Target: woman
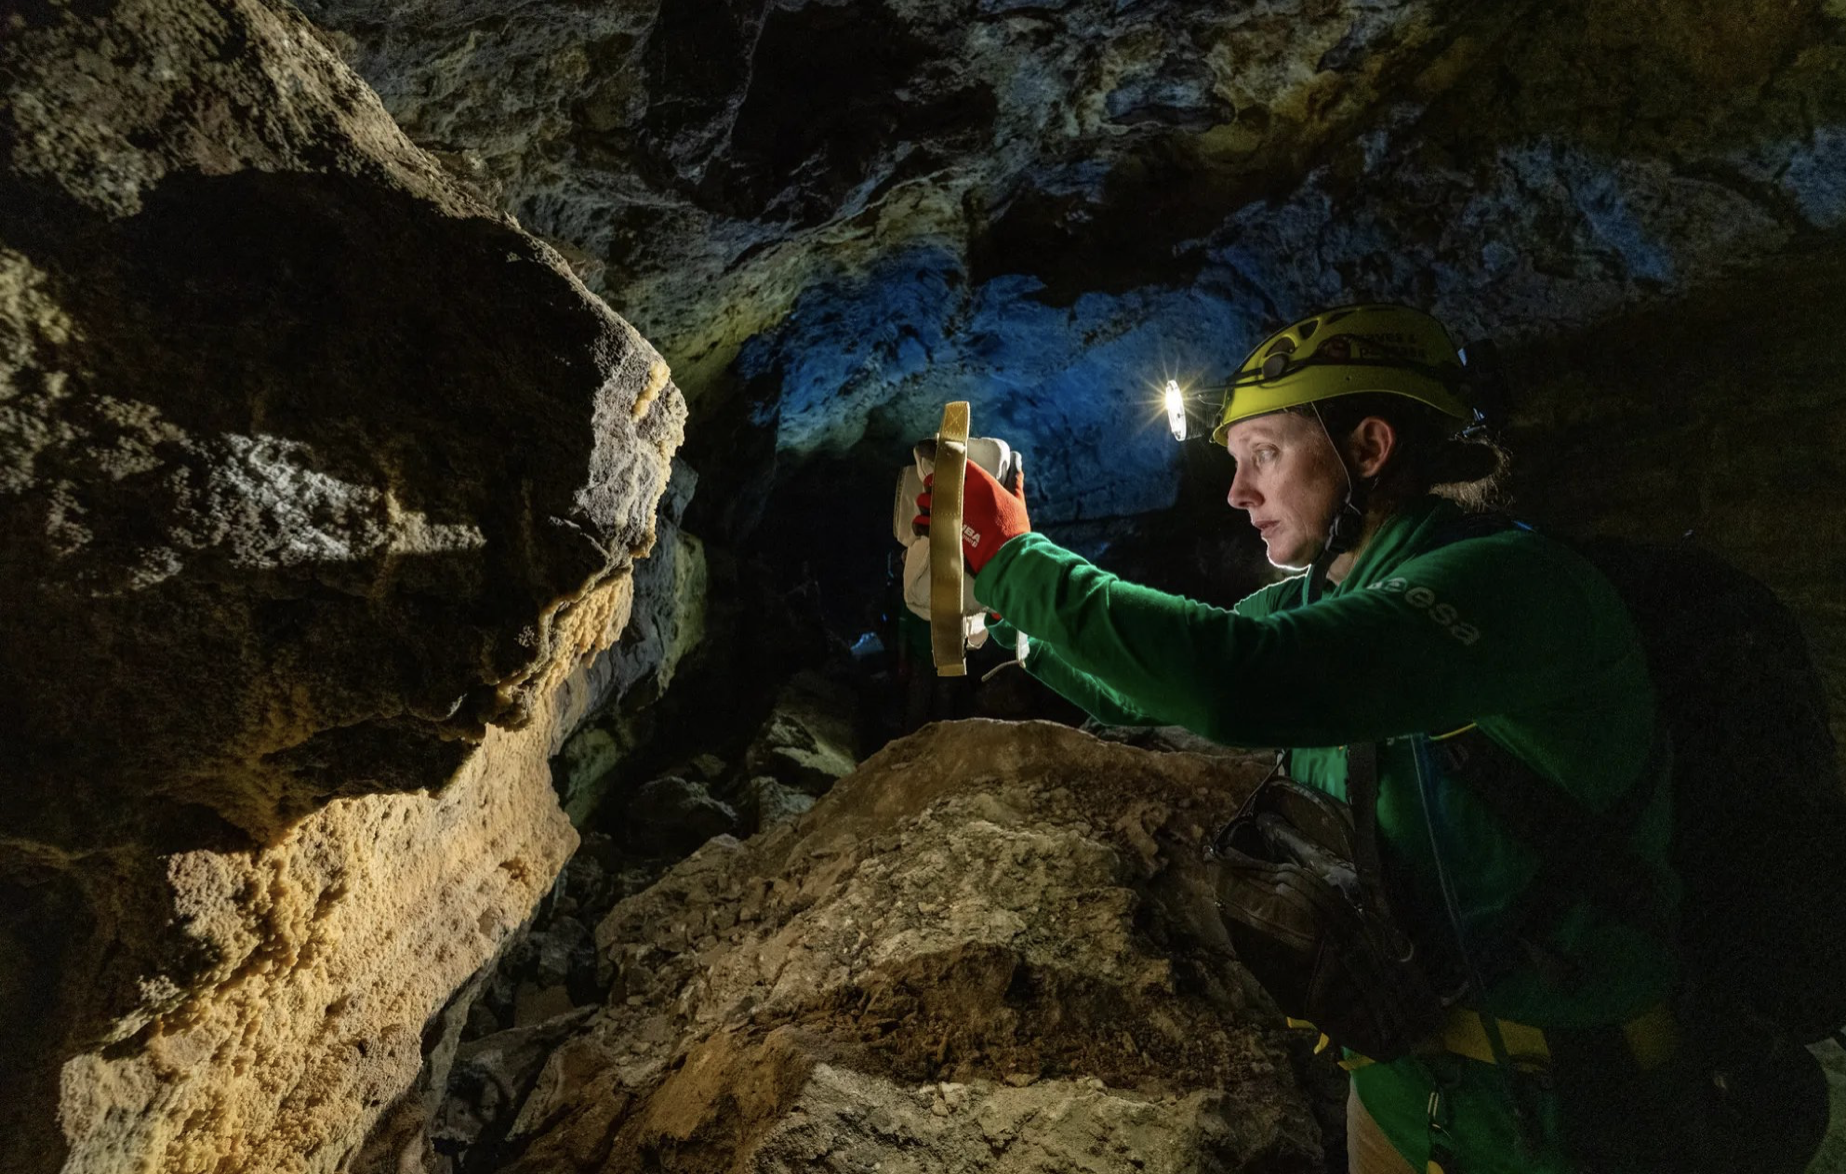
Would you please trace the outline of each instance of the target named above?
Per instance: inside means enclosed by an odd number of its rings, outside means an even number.
[[[1670,801],[1652,745],[1656,709],[1640,640],[1614,588],[1573,551],[1521,527],[1467,526],[1463,504],[1491,486],[1502,465],[1497,449],[1455,437],[1472,419],[1459,355],[1439,322],[1406,306],[1340,307],[1297,323],[1263,341],[1230,382],[1215,437],[1237,462],[1228,500],[1259,528],[1272,564],[1306,572],[1259,591],[1228,611],[1125,583],[1030,531],[1023,498],[969,465],[963,546],[978,600],[1030,636],[1025,668],[1105,722],[1181,725],[1228,745],[1289,747],[1291,776],[1344,799],[1347,745],[1377,742],[1378,834],[1392,878],[1411,895],[1401,913],[1419,942],[1453,942],[1452,917],[1488,979],[1442,1034],[1410,1058],[1358,1068],[1349,1105],[1352,1170],[1540,1171],[1672,1167],[1656,1130],[1637,1115],[1673,1042],[1661,1009],[1677,977],[1670,951],[1651,933],[1593,900],[1564,899],[1539,932],[1526,914],[1544,861],[1470,790],[1440,776],[1427,738],[1471,726],[1520,766],[1511,787],[1554,788],[1595,813],[1641,798],[1624,836],[1669,904],[1675,891],[1666,860]],[[1486,1047],[1459,1043],[1495,1025],[1533,1069],[1511,1085]],[[1455,895],[1442,902],[1434,840]],[[1419,797],[1419,768],[1430,781],[1431,811]]]

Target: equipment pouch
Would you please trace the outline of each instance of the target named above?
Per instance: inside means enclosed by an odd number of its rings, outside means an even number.
[[[1221,869],[1217,884],[1219,911],[1239,959],[1288,1017],[1310,1021],[1335,1043],[1376,1061],[1388,1061],[1409,1054],[1441,1028],[1448,1011],[1408,936],[1394,923],[1379,879],[1363,877],[1356,861],[1356,834],[1349,806],[1325,794],[1282,777],[1264,783],[1219,835],[1212,851]]]

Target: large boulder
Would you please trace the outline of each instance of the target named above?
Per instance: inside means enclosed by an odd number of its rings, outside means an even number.
[[[551,790],[547,760],[589,703],[571,677],[623,629],[686,412],[659,354],[575,279],[554,252],[472,197],[408,138],[295,10],[243,0],[129,0],[12,9],[0,37],[0,614],[0,1055],[0,1165],[10,1170],[334,1170],[355,1149],[376,1114],[416,1076],[424,1023],[525,918],[577,841]]]
[[[497,1102],[503,1149],[466,1156],[471,1168],[529,1172],[868,1170],[1314,1171],[1320,1168],[1319,1134],[1290,1067],[1280,1023],[1233,963],[1218,920],[1201,843],[1268,769],[1267,760],[1139,751],[1052,724],[973,721],[934,725],[877,753],[805,815],[746,841],[716,838],[647,890],[619,904],[595,932],[611,987],[607,1003],[555,1050],[532,1084]],[[418,1150],[406,1141],[389,1158],[412,1162]]]

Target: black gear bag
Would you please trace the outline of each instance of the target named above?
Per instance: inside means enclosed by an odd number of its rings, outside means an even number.
[[[1692,544],[1646,545],[1612,538],[1571,543],[1616,587],[1640,633],[1672,751],[1673,865],[1684,887],[1673,944],[1682,962],[1682,989],[1675,1007],[1697,1091],[1692,1094],[1704,1170],[1800,1171],[1828,1128],[1828,1093],[1818,1062],[1803,1045],[1824,1039],[1846,1022],[1846,802],[1824,694],[1799,625],[1763,584]],[[1560,1089],[1577,1085],[1566,1102],[1585,1150],[1620,1151],[1636,1132],[1620,1110],[1622,1098],[1592,1091],[1616,1067],[1607,1048],[1573,1063],[1561,1056]],[[1515,836],[1541,842],[1535,823],[1513,798],[1544,792],[1546,781],[1494,747],[1515,771],[1462,769],[1449,777],[1488,802]],[[1587,877],[1587,898],[1620,909],[1619,855],[1602,854],[1603,867]],[[1607,1169],[1643,1168],[1609,1161]],[[1577,827],[1595,825],[1586,812]]]
[[[1449,1002],[1438,990],[1417,948],[1394,919],[1376,846],[1376,769],[1353,770],[1351,804],[1285,778],[1280,763],[1214,841],[1212,853],[1219,863],[1217,893],[1221,916],[1239,960],[1289,1018],[1309,1021],[1332,1040],[1373,1060],[1386,1061],[1405,1055],[1443,1026]],[[1349,753],[1373,754],[1376,747],[1363,744]]]
[[[1684,888],[1674,940],[1695,1014],[1750,1014],[1801,1045],[1824,1039],[1846,1022],[1846,799],[1824,694],[1798,622],[1762,583],[1690,543],[1660,545],[1605,538],[1568,543],[1612,582],[1639,630],[1671,754],[1670,787],[1673,793],[1672,864]],[[1626,838],[1640,812],[1637,804],[1594,816],[1504,750],[1477,736],[1472,762],[1444,764],[1444,776],[1486,804],[1513,835],[1551,856],[1559,828],[1596,829],[1607,845]],[[1598,851],[1573,883],[1548,885],[1625,913],[1639,866],[1616,851]],[[1464,519],[1447,543],[1503,530],[1516,524],[1499,514]]]

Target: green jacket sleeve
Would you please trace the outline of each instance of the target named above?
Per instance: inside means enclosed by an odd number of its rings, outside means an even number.
[[[1030,652],[1024,664],[1028,672],[1080,707],[1093,718],[1108,725],[1127,726],[1150,726],[1162,724],[1159,719],[1138,709],[1094,677],[1074,667],[1057,654],[1054,648],[1042,641],[1030,641]]]
[[[1025,670],[1101,723],[1119,726],[1155,726],[1164,724],[1162,720],[1141,710],[1092,675],[1072,665],[1047,641],[1028,637],[1028,654],[1021,663]],[[1249,608],[1266,615],[1281,589],[1299,590],[1299,581],[1287,581],[1264,589],[1242,600],[1233,610],[1240,613]],[[994,625],[993,632],[1010,644],[1014,638],[1015,627],[1003,621]]]
[[[1035,533],[1009,541],[976,579],[976,597],[1053,650],[1066,669],[1089,676],[1128,708],[1160,724],[1179,724],[1228,745],[1326,746],[1457,727],[1479,717],[1552,703],[1569,693],[1588,666],[1571,651],[1596,647],[1595,631],[1561,650],[1556,636],[1607,610],[1585,603],[1590,569],[1553,556],[1546,541],[1530,535],[1458,543],[1408,560],[1381,582],[1279,613],[1247,616],[1124,582]]]

